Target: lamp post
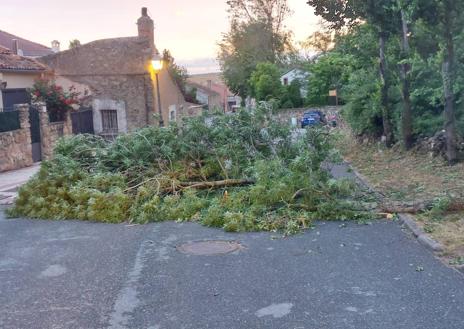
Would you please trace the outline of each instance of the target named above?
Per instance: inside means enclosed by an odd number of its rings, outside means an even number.
[[[156,80],[157,97],[158,103],[159,117],[160,115],[159,122],[159,126],[162,127],[164,126],[164,122],[162,113],[161,102],[159,84],[159,72],[162,70],[163,66],[163,60],[159,55],[155,55],[152,60],[152,67],[155,74]]]

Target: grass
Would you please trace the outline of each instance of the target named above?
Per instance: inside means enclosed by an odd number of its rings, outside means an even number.
[[[405,152],[399,147],[388,149],[379,144],[363,144],[357,143],[347,130],[343,130],[342,135],[338,143],[346,161],[350,162],[370,183],[376,190],[384,194],[386,198],[395,201],[406,201],[440,199],[447,195],[461,193],[464,189],[464,162],[450,168],[441,158],[434,158],[427,154],[420,152]],[[419,225],[436,240],[442,243],[445,247],[444,257],[448,258],[450,264],[457,265],[464,256],[464,212],[448,213],[433,211],[413,216]]]

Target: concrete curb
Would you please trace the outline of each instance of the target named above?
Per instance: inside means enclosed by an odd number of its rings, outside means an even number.
[[[398,214],[398,218],[403,225],[410,230],[420,243],[430,250],[436,252],[443,252],[445,249],[443,245],[433,239],[422,230],[411,217],[409,214]],[[353,173],[360,182],[370,190],[377,195],[382,199],[386,196],[375,190],[369,183],[365,177],[356,170],[351,164],[346,162],[346,163],[351,169]]]
[[[418,241],[429,249],[436,252],[444,252],[444,246],[438,242],[429,237],[416,223],[408,214],[399,214],[398,216],[401,223],[405,225],[413,234],[418,240]]]

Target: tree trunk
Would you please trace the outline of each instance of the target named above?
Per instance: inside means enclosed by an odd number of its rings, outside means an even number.
[[[444,24],[446,48],[442,70],[445,104],[445,121],[446,143],[447,148],[446,153],[448,162],[451,166],[457,162],[457,141],[454,102],[454,94],[453,90],[454,76],[454,42],[451,28],[452,28],[451,16],[452,12],[450,1],[449,0],[445,2],[444,18]]]
[[[254,180],[246,179],[227,179],[229,180],[216,181],[194,182],[187,182],[181,183],[180,182],[179,187],[183,189],[211,189],[227,187],[240,186],[254,184]]]
[[[387,62],[385,53],[386,35],[382,30],[379,35],[379,43],[380,63],[379,70],[380,74],[381,86],[381,102],[383,125],[384,135],[386,139],[385,141],[388,148],[393,145],[393,131],[391,123],[391,118],[388,100],[389,84],[387,74]]]
[[[410,150],[413,145],[412,111],[410,97],[410,85],[409,74],[411,67],[409,63],[402,63],[401,66],[402,88],[403,107],[402,120],[402,130],[403,140],[404,146],[406,150]],[[410,58],[409,34],[407,18],[404,10],[402,8],[401,12],[402,28],[402,43],[403,61]]]

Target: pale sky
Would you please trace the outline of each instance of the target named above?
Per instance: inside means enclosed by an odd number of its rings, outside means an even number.
[[[155,22],[155,42],[158,49],[169,49],[178,62],[189,67],[191,71],[208,70],[208,68],[195,69],[195,66],[203,66],[209,63],[214,67],[217,50],[217,44],[221,37],[221,33],[227,31],[228,25],[226,0],[76,0],[72,1],[60,0],[0,0],[0,29],[27,39],[49,46],[51,41],[55,39],[60,41],[63,49],[67,49],[70,39],[78,39],[83,43],[105,38],[131,36],[137,35],[136,21],[140,16],[141,7],[148,7],[149,13]],[[317,29],[318,19],[314,16],[312,8],[307,5],[305,0],[287,0],[294,13],[287,21],[287,25],[294,33],[294,40],[301,41]]]

